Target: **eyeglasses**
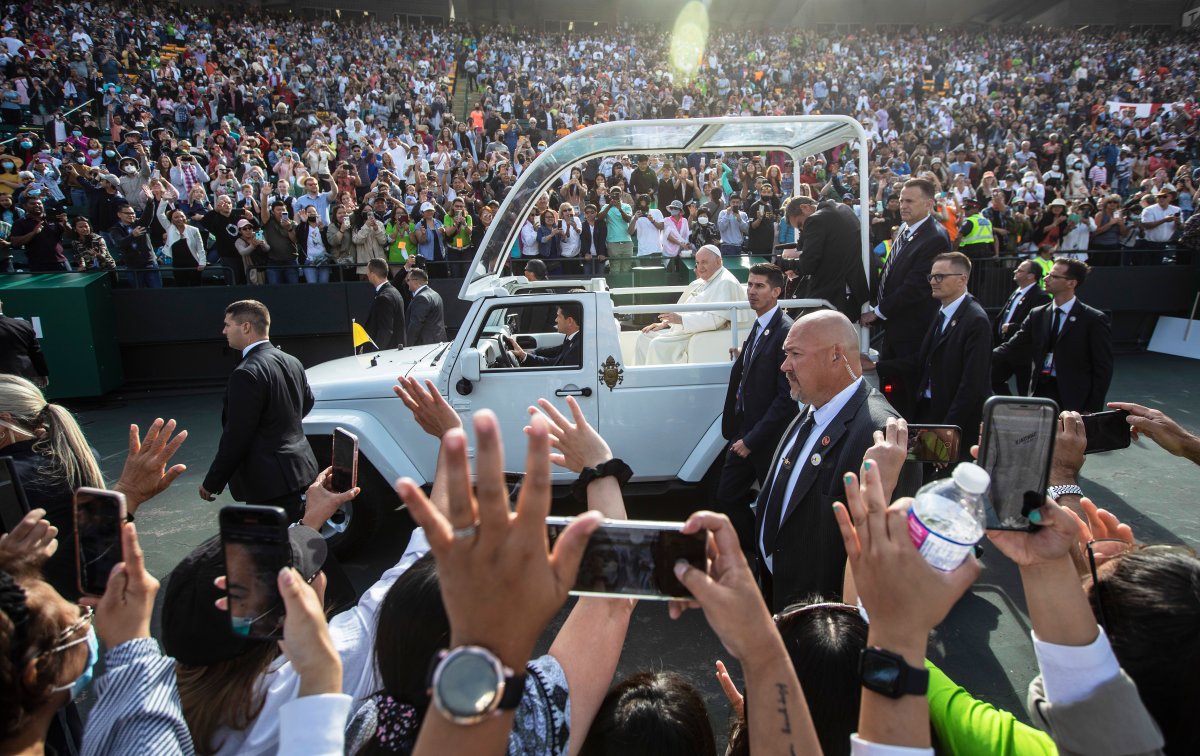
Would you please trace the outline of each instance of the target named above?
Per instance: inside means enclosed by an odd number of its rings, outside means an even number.
[[[1047,273],[1042,277],[1048,279],[1052,278],[1059,279],[1068,279],[1068,276],[1065,276],[1051,273]]]
[[[936,274],[930,274],[926,276],[927,282],[941,284],[946,277],[961,276],[967,275],[963,273],[938,273]]]
[[[79,620],[73,623],[58,634],[55,639],[55,646],[38,654],[33,658],[38,658],[63,651],[86,641],[87,636],[73,640],[67,640],[82,629],[91,625],[94,619],[94,611],[91,607],[79,606],[81,615]]]

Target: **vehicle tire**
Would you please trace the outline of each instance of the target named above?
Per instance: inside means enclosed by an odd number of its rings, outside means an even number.
[[[379,502],[393,500],[395,495],[382,476],[366,457],[360,455],[358,465],[358,485],[362,490],[359,496],[339,509],[319,530],[330,550],[340,558],[354,557],[368,542],[377,528]],[[318,460],[331,459],[332,454],[330,436],[310,436],[308,439]]]

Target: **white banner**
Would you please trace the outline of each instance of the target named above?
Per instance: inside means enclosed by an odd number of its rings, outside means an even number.
[[[1110,114],[1131,118],[1149,118],[1161,110],[1173,110],[1172,104],[1155,103],[1132,103],[1116,101],[1107,101],[1107,109]]]
[[[1182,28],[1189,28],[1200,20],[1200,7],[1196,7],[1183,13],[1181,24]]]

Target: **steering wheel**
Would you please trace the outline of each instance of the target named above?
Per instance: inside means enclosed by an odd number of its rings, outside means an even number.
[[[520,362],[515,355],[509,348],[510,339],[514,340],[512,334],[511,330],[506,324],[501,327],[498,338],[500,349],[500,353],[497,359],[497,363],[503,367],[512,368],[520,368]]]

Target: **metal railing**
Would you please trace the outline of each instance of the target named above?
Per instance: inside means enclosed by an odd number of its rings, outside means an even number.
[[[620,315],[703,312],[723,311],[728,313],[728,319],[731,347],[737,348],[741,346],[737,316],[738,311],[752,310],[750,303],[746,300],[735,302],[721,302],[674,304],[625,305],[613,306],[613,313]],[[831,303],[823,299],[780,299],[777,304],[783,309],[834,309]],[[664,286],[641,289],[618,289],[610,290],[610,294],[629,293],[679,293],[687,287],[670,287]]]

